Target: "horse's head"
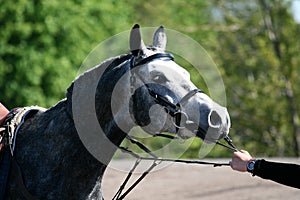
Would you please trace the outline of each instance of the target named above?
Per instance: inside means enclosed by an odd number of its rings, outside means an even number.
[[[190,74],[183,68],[174,62],[173,56],[165,52],[167,38],[162,26],[155,33],[152,46],[146,47],[141,39],[141,35],[138,24],[132,28],[130,39],[130,44],[131,52],[133,56],[130,62],[130,86],[132,94],[130,102],[130,112],[136,124],[140,126],[147,132],[151,134],[156,134],[162,132],[168,132],[177,134],[181,137],[186,138],[196,136],[208,141],[214,142],[219,139],[223,138],[228,134],[230,126],[230,119],[226,108],[219,105],[193,84],[190,79]]]

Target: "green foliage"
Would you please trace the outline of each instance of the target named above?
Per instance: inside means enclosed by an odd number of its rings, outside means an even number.
[[[224,25],[228,29],[218,33],[218,41],[220,48],[215,49],[215,60],[225,69],[224,79],[228,89],[229,107],[233,123],[232,131],[234,134],[234,139],[238,142],[239,146],[243,146],[247,149],[256,154],[261,154],[270,156],[281,155],[298,155],[299,151],[295,147],[294,141],[297,141],[293,135],[299,136],[300,132],[296,130],[299,122],[293,121],[293,117],[299,116],[299,104],[295,105],[299,100],[298,78],[299,74],[299,60],[296,51],[300,44],[295,39],[299,32],[299,25],[295,23],[289,11],[289,3],[280,1],[263,1],[244,3],[236,5],[234,1],[217,1],[216,6],[223,15],[223,20],[215,25]],[[292,84],[292,88],[287,87],[288,84]],[[290,92],[294,95],[287,97]]]
[[[123,10],[125,4],[120,1],[102,1],[100,4],[97,0],[91,1],[60,1],[56,0],[50,1],[20,1],[1,1],[0,22],[0,46],[0,85],[1,101],[9,107],[22,106],[37,104],[48,107],[52,105],[64,97],[65,90],[74,78],[82,62],[87,55],[96,44],[110,36],[121,31],[128,29],[132,24],[127,22],[129,10],[124,10],[121,14],[118,10]]]
[[[24,0],[8,1],[0,0],[0,86],[1,102],[10,108],[20,106],[37,104],[43,106],[48,107],[54,104],[63,97],[67,87],[75,77],[82,62],[89,52],[100,42],[122,31],[130,29],[134,23],[139,23],[144,27],[164,25],[167,29],[173,29],[188,35],[201,44],[209,53],[218,66],[224,80],[227,91],[227,104],[232,120],[232,126],[231,135],[238,146],[248,150],[255,155],[268,156],[294,156],[298,154],[295,141],[300,142],[299,114],[300,104],[299,74],[300,59],[299,55],[300,43],[297,39],[300,34],[300,26],[294,21],[290,12],[290,1],[269,0],[251,1],[216,0],[212,1],[182,1],[178,0],[162,1],[155,0],[147,1],[92,0],[86,1],[71,0],[65,1],[52,0],[48,1],[28,1]],[[197,157],[202,144],[201,140],[194,140],[187,143],[191,146],[182,157]],[[192,80],[200,87],[206,89],[205,82],[194,73],[192,66],[179,58],[178,61],[191,72]],[[158,150],[169,142],[165,140],[154,139],[142,141]],[[231,155],[225,150],[216,146],[209,155],[214,157]],[[170,147],[169,151],[176,151],[178,147]]]

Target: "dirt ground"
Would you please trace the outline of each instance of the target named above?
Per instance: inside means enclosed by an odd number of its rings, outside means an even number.
[[[132,200],[154,200],[172,200],[176,199],[193,200],[199,199],[204,200],[222,200],[226,199],[235,200],[259,200],[263,199],[282,200],[300,200],[300,190],[278,184],[268,180],[264,180],[258,177],[253,177],[247,173],[242,173],[231,170],[231,168],[226,166],[213,168],[215,167],[210,166],[179,164],[172,164],[162,168],[161,168],[149,174],[125,199]],[[134,161],[119,160],[117,161],[112,161],[105,174],[103,182],[103,191],[105,199],[107,200],[111,199],[125,178],[128,170],[133,165]],[[287,162],[291,162],[300,164],[300,159],[273,158],[268,160]],[[209,160],[212,161],[228,161],[229,159],[222,160]],[[131,178],[135,178],[141,174],[136,174]],[[146,164],[143,164],[144,169]]]

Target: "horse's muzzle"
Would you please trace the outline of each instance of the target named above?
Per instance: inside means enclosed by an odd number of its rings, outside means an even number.
[[[200,124],[199,125],[197,133],[197,136],[201,138],[205,141],[212,142],[214,142],[227,136],[228,135],[231,124],[229,115],[226,108],[218,105],[213,107],[210,111],[207,116],[207,123],[204,124],[206,125]]]

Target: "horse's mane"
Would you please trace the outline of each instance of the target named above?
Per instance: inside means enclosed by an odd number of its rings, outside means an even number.
[[[118,56],[110,58],[109,58],[105,60],[101,63],[97,65],[86,71],[77,77],[71,84],[67,89],[66,96],[68,100],[71,100],[71,98],[73,91],[74,83],[83,79],[87,77],[94,76],[96,75],[94,74],[100,74],[101,72],[104,73],[110,71],[119,66],[119,65],[132,57],[132,54],[123,54]],[[105,70],[104,72],[102,71]]]

